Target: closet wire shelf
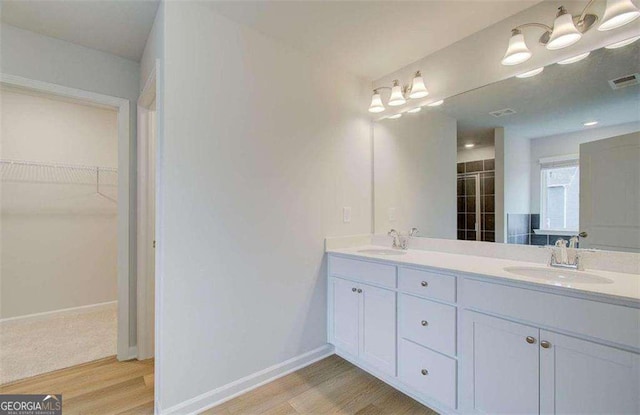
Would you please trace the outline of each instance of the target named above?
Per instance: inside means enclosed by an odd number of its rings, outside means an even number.
[[[8,160],[4,159],[0,161],[0,181],[12,183],[64,184],[69,185],[88,185],[95,186],[97,193],[112,201],[116,202],[115,199],[101,192],[101,188],[112,188],[118,186],[118,172],[116,168],[93,166],[37,162],[18,160]]]

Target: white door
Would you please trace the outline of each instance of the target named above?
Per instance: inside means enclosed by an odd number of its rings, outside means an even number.
[[[355,356],[358,356],[359,344],[359,326],[360,296],[357,291],[357,284],[349,281],[336,278],[331,278],[332,297],[333,301],[332,308],[333,312],[332,319],[332,341],[335,346]]]
[[[539,329],[464,310],[462,322],[462,339],[461,344],[463,360],[461,386],[463,390],[460,406],[463,413],[512,414],[537,414],[539,410],[539,356],[538,337]]]
[[[540,338],[542,347],[540,355],[541,369],[540,395],[541,413],[548,414],[640,414],[640,354],[633,353],[554,333],[541,331]]]
[[[396,292],[362,284],[357,287],[361,298],[361,323],[360,356],[362,360],[388,374],[394,376],[396,375]]]
[[[635,252],[640,252],[640,132],[587,143],[580,145],[580,231],[587,233],[587,237],[580,240],[581,248],[594,248]]]

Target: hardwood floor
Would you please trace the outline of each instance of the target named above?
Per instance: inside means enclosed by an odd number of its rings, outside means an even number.
[[[337,356],[334,355],[256,389],[202,413],[201,415],[244,415],[255,414],[278,415],[316,414],[329,414],[380,415],[384,414],[403,415],[432,415],[436,413],[381,381]]]
[[[389,386],[339,357],[334,355],[240,396],[205,412],[201,415],[248,415],[259,414],[274,415],[327,414],[380,415],[384,414],[405,415],[435,415],[433,411]],[[63,411],[64,415],[85,414],[113,414],[140,415],[153,414],[153,360],[119,362],[113,357],[37,376],[0,387],[0,394],[20,393],[63,394]]]
[[[154,367],[153,360],[118,362],[114,356],[104,359],[52,372],[0,386],[0,394],[63,394],[63,411],[64,415],[85,414],[138,414],[142,415],[153,414],[153,401],[154,397],[153,380]]]

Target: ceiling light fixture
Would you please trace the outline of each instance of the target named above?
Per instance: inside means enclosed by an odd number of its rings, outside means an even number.
[[[623,47],[633,43],[639,39],[640,39],[640,36],[636,36],[625,40],[613,43],[607,46],[604,47],[607,49],[615,49]]]
[[[633,4],[631,0],[607,0],[602,22],[598,28],[599,31],[606,31],[618,28],[631,22],[640,17],[640,10]]]
[[[476,145],[473,143],[468,143],[463,146],[466,148],[472,148]]]
[[[416,113],[420,112],[422,108],[421,107],[418,107],[411,109],[406,112],[410,113]]]
[[[398,119],[402,117],[402,114],[400,113],[392,115],[391,115],[386,118],[390,119]]]
[[[427,106],[432,107],[436,107],[442,105],[444,102],[444,100],[440,100],[427,104]]]
[[[563,65],[571,64],[580,61],[584,59],[590,55],[590,52],[585,52],[587,53],[580,54],[567,59],[562,60],[558,62],[558,64]]]
[[[525,23],[513,28],[508,47],[501,64],[508,66],[524,62],[531,57],[531,53],[526,44],[522,32],[522,28],[535,27],[544,31],[538,42],[543,45],[549,50],[557,50],[573,45],[581,39],[583,34],[593,27],[598,21],[599,17],[592,12],[588,13],[595,0],[590,0],[579,15],[572,16],[563,5],[559,7],[552,27],[541,23]],[[603,31],[614,29],[629,23],[640,17],[640,10],[629,0],[607,0],[605,11],[598,30]]]
[[[380,94],[380,90],[387,89],[391,90],[391,94],[388,103],[389,106],[400,106],[406,104],[407,99],[416,99],[423,98],[429,95],[428,91],[423,78],[421,72],[417,71],[414,76],[410,85],[401,85],[400,80],[394,80],[391,87],[383,86],[374,89],[371,102],[369,109],[369,112],[376,113],[384,111],[385,107]]]
[[[532,77],[539,74],[543,72],[544,68],[545,67],[541,67],[539,68],[533,69],[533,70],[522,73],[518,75],[515,76],[518,78],[527,78]]]
[[[587,127],[592,126],[594,126],[598,124],[598,121],[591,121],[583,123],[583,126]]]

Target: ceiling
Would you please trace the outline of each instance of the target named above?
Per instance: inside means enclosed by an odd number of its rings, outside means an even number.
[[[525,9],[539,2],[526,0],[494,0],[456,1],[446,0],[412,1],[389,0],[383,1],[214,1],[207,3],[214,11],[293,47],[319,57],[366,79],[375,80]]]
[[[140,61],[146,41],[152,26],[160,0],[110,0],[88,1],[53,0],[2,0],[2,9],[1,18],[2,22],[24,29],[116,55],[131,60]]]
[[[525,79],[511,78],[447,99],[439,110],[458,120],[458,146],[470,142],[481,145],[493,142],[493,129],[505,126],[508,136],[530,139],[584,130],[583,122],[598,121],[597,127],[609,126],[640,121],[640,84],[613,91],[608,81],[624,76],[640,72],[640,40],[633,44],[619,49],[609,50],[604,48],[594,51],[585,60],[567,65],[550,65],[539,75]],[[517,113],[496,118],[488,113],[508,108],[512,109]]]

